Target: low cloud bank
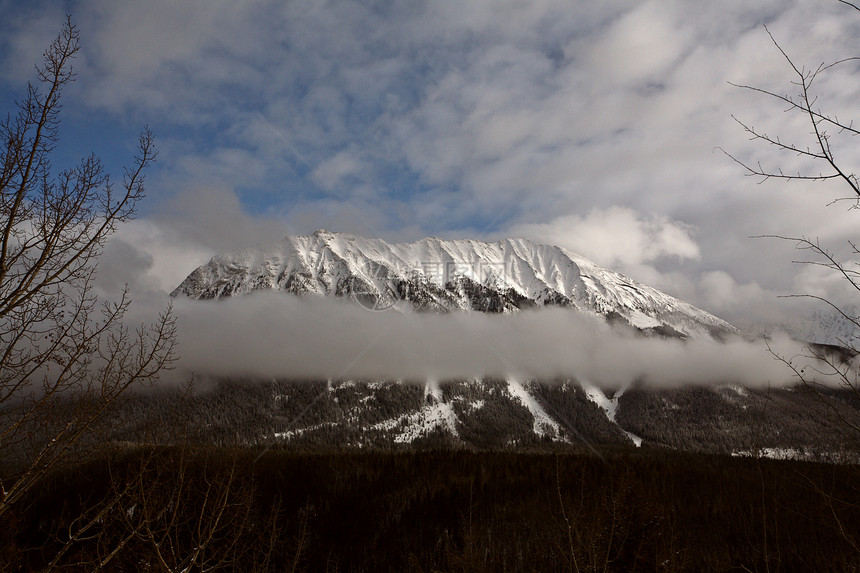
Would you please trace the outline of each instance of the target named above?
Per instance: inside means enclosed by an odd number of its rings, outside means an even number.
[[[600,320],[561,308],[524,312],[514,316],[496,316],[473,313],[437,315],[369,311],[346,300],[296,297],[274,292],[263,292],[237,299],[214,302],[182,299],[174,302],[179,322],[180,362],[174,375],[232,376],[325,379],[455,379],[482,376],[513,376],[521,379],[536,378],[574,377],[607,387],[616,387],[638,381],[654,387],[731,383],[753,386],[784,385],[793,382],[790,371],[769,352],[764,342],[752,342],[737,338],[723,343],[695,340],[685,342],[645,337],[611,328]],[[795,356],[801,348],[787,339],[770,340],[771,347],[784,356]]]

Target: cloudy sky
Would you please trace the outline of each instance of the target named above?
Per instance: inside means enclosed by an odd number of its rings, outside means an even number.
[[[807,293],[851,301],[852,293],[818,267],[791,264],[800,256],[789,242],[749,238],[762,234],[805,235],[840,251],[855,237],[859,215],[845,203],[827,204],[846,193],[836,184],[768,181],[760,184],[717,149],[793,172],[806,166],[751,141],[732,117],[811,146],[807,125],[774,102],[727,82],[793,93],[791,72],[765,31],[765,25],[798,64],[809,67],[860,53],[860,14],[834,0],[648,1],[497,0],[385,2],[247,0],[152,0],[147,2],[0,0],[0,112],[9,112],[33,75],[33,66],[69,12],[81,33],[83,49],[76,62],[77,81],[66,93],[58,168],[95,151],[115,174],[132,154],[138,130],[147,124],[157,136],[161,156],[147,178],[148,195],[138,220],[121,230],[105,257],[101,280],[107,285],[130,282],[140,296],[162,296],[211,255],[321,228],[395,240],[413,240],[430,235],[486,239],[519,236],[561,245],[710,311],[742,327],[762,322],[786,322],[807,310],[777,295]],[[819,105],[843,119],[860,117],[860,66],[851,62],[819,79]],[[858,142],[833,137],[848,168],[860,162]]]

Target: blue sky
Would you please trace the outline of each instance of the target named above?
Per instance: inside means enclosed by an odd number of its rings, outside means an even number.
[[[93,150],[118,174],[143,124],[155,131],[161,156],[150,174],[140,219],[118,233],[115,251],[106,253],[104,275],[160,296],[214,253],[324,228],[395,240],[414,240],[428,235],[489,239],[515,235],[561,245],[737,323],[779,322],[805,311],[778,295],[809,292],[849,301],[853,295],[817,268],[792,266],[792,244],[748,238],[769,233],[819,237],[839,251],[855,234],[857,213],[826,204],[843,191],[834,185],[757,183],[714,148],[722,147],[744,158],[796,168],[796,161],[750,142],[730,115],[802,140],[809,131],[771,102],[726,83],[751,83],[779,91],[791,90],[789,71],[764,30],[765,23],[797,61],[808,66],[860,53],[860,15],[834,1],[633,1],[580,2],[562,1],[304,2],[208,0],[129,2],[103,0],[0,2],[0,111],[7,112],[32,76],[32,67],[70,12],[81,33],[83,50],[75,64],[79,78],[66,94],[58,166]],[[860,117],[856,65],[822,79],[822,103],[842,117]],[[843,142],[845,161],[857,160],[857,143]]]

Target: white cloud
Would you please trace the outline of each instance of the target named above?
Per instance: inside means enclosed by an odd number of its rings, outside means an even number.
[[[625,268],[652,262],[665,257],[675,257],[681,259],[697,259],[700,255],[699,247],[691,236],[692,230],[688,225],[662,217],[646,217],[629,208],[615,206],[607,209],[593,209],[586,217],[573,214],[559,217],[546,223],[524,224],[516,226],[510,232],[541,242],[562,246],[593,260],[607,268]]]
[[[233,248],[254,243],[256,212],[285,232],[321,227],[415,240],[418,234],[460,234],[480,238],[501,234],[523,234],[562,245],[675,294],[688,293],[694,304],[717,304],[728,313],[754,315],[764,304],[730,306],[735,297],[763,300],[795,289],[791,253],[746,237],[767,233],[804,234],[839,246],[856,233],[856,214],[823,206],[841,192],[831,185],[756,183],[714,148],[720,146],[744,159],[796,170],[796,160],[750,141],[729,115],[733,113],[770,132],[807,139],[803,117],[795,121],[765,98],[728,86],[728,81],[758,85],[780,92],[791,90],[791,72],[761,26],[765,23],[802,66],[846,56],[860,31],[860,18],[839,3],[728,0],[695,6],[679,1],[569,2],[565,0],[402,3],[375,8],[355,2],[210,1],[126,3],[86,0],[74,4],[84,46],[70,100],[79,115],[123,123],[150,123],[163,143],[161,159],[149,181],[149,204],[163,219],[178,188],[197,187],[196,199],[183,207],[188,227],[177,240]],[[0,73],[17,81],[63,22],[52,2],[25,10],[10,1],[0,4],[0,36],[4,44]],[[819,78],[820,104],[846,118],[860,117],[860,90],[856,64]],[[230,221],[212,209],[223,200],[248,232],[223,225],[218,239],[212,221]],[[839,157],[850,162],[856,141],[838,140]]]
[[[366,172],[366,168],[356,153],[343,151],[320,163],[314,171],[314,178],[325,188],[329,190],[342,190],[348,185],[352,185],[354,181],[366,181],[371,178]]]
[[[739,284],[727,273],[723,271],[713,271],[702,274],[701,285],[706,299],[712,308],[723,310],[733,308],[740,301],[748,301],[754,304],[762,302],[766,297],[762,288],[756,283]]]
[[[607,32],[602,35],[588,56],[590,66],[593,73],[614,82],[629,84],[645,82],[661,83],[668,73],[671,66],[683,57],[686,49],[690,46],[692,29],[683,22],[683,13],[678,11],[677,3],[653,0],[639,5],[614,22]]]
[[[20,11],[13,9],[13,2],[8,1],[0,2],[0,12],[2,16],[5,33],[0,35],[0,46],[4,55],[0,60],[0,77],[22,84],[32,80],[35,60],[57,36],[65,14],[59,6],[26,7]],[[20,9],[20,5],[14,7]]]
[[[616,387],[637,381],[656,386],[674,386],[682,384],[736,383],[755,386],[790,383],[790,373],[774,359],[763,344],[734,340],[724,344],[704,341],[674,342],[615,332],[601,321],[567,310],[532,311],[509,317],[465,313],[439,316],[366,311],[357,305],[326,299],[289,297],[277,292],[264,292],[237,300],[210,302],[176,300],[182,351],[179,374],[273,377],[292,376],[300,379],[389,378],[412,380],[437,379],[460,379],[486,375],[551,379],[557,376],[576,376],[607,387]]]
[[[145,218],[120,225],[108,243],[103,254],[97,279],[97,285],[104,296],[114,297],[125,284],[129,286],[134,297],[142,297],[155,305],[155,310],[149,308],[151,315],[168,303],[167,294],[177,287],[190,272],[216,254],[276,242],[291,231],[291,226],[276,216],[250,215],[243,209],[236,194],[225,187],[201,185],[184,189]],[[147,315],[145,307],[139,311],[143,317]]]
[[[793,284],[794,294],[799,295],[806,295],[820,298],[842,307],[856,306],[858,299],[858,288],[849,281],[841,270],[825,265],[831,265],[824,258],[810,253],[799,260],[811,262],[808,264],[802,264],[798,271]],[[838,264],[853,281],[857,282],[857,274],[860,269],[860,261],[856,260],[857,254],[854,254],[855,259],[847,258],[836,258]]]

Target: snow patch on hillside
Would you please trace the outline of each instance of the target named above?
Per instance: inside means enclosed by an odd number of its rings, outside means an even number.
[[[588,398],[604,411],[608,419],[619,427],[633,442],[637,447],[641,446],[642,438],[624,429],[615,419],[617,411],[619,400],[626,388],[616,391],[611,399],[607,397],[601,389],[582,380],[580,384],[585,393]]]
[[[423,406],[419,411],[381,422],[371,427],[372,430],[381,430],[386,431],[397,430],[394,440],[395,443],[411,443],[421,437],[429,434],[438,428],[442,427],[455,437],[459,436],[457,429],[457,417],[450,403],[445,402],[440,386],[436,380],[429,380],[425,385],[424,389]]]
[[[732,452],[732,457],[741,457],[764,458],[783,460],[809,460],[814,458],[809,453],[803,450],[795,448],[787,448],[769,447],[767,448],[761,448],[757,450],[745,450]]]
[[[548,435],[553,438],[557,438],[561,436],[560,428],[557,422],[548,414],[537,400],[527,390],[521,383],[512,378],[507,380],[508,386],[508,391],[511,396],[519,400],[529,411],[533,417],[533,430],[535,434],[541,437]]]

